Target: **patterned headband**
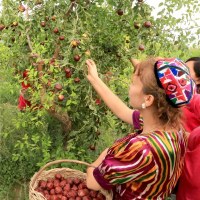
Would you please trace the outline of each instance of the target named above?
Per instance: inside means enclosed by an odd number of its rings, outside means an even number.
[[[154,70],[158,85],[165,90],[166,96],[166,98],[173,107],[180,107],[185,105],[189,103],[193,97],[193,94],[194,96],[196,90],[196,86],[190,75],[189,70],[185,63],[179,59],[177,58],[169,58],[161,60],[160,60],[155,63]]]

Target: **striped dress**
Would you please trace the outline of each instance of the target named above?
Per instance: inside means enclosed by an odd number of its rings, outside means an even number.
[[[186,149],[187,138],[185,132],[182,131],[178,132],[151,131],[153,132],[138,134],[142,131],[136,128],[135,132],[123,138],[118,140],[110,147],[106,156],[102,163],[96,168],[95,168],[93,173],[96,180],[101,186],[103,188],[107,190],[112,190],[114,194],[114,200],[155,200],[165,199],[169,195],[175,186],[181,173],[184,156]]]

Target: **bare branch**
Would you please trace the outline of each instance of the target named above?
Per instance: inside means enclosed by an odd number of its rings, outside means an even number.
[[[38,71],[39,80],[42,86],[42,88],[40,90],[40,94],[41,104],[43,105],[44,104],[44,100],[46,92],[46,90],[44,84],[42,82],[43,72],[43,68],[44,62],[42,59],[39,63],[38,61],[37,71]]]
[[[29,32],[30,28],[26,30],[26,33],[28,45],[31,52],[33,52],[33,48],[31,42],[28,32]]]
[[[62,113],[64,112],[58,110],[58,108],[57,106],[55,110],[55,105],[54,107],[48,110],[48,113],[52,116],[59,120],[62,124],[62,126],[65,131],[65,132],[69,132],[70,129],[71,131],[71,121],[69,115],[68,116],[67,112]]]
[[[66,14],[66,16],[69,16],[71,12],[72,11],[74,6],[75,6],[76,1],[72,2],[71,2],[70,6],[67,11]]]
[[[54,59],[57,59],[59,55],[60,48],[60,44],[56,44],[56,46],[53,56]]]
[[[91,3],[90,0],[86,0],[86,6],[87,6]]]

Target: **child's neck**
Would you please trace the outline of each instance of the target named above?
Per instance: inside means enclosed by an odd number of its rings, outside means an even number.
[[[143,132],[151,132],[157,130],[164,130],[165,128],[163,124],[159,119],[158,116],[155,116],[154,112],[150,112],[150,110],[143,110],[142,109],[141,114],[143,118],[144,125],[143,128]]]

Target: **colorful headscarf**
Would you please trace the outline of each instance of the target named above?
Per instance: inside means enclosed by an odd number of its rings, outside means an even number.
[[[194,95],[196,90],[196,86],[190,75],[189,69],[188,68],[184,62],[177,58],[169,58],[167,59],[163,59],[156,62],[154,68],[155,73],[157,80],[159,86],[165,90],[167,100],[169,101],[172,106],[176,107],[180,107],[185,105],[189,103]]]

